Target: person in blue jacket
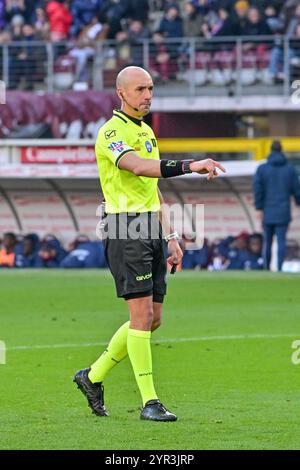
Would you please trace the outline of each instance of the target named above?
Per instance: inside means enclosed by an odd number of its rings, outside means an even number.
[[[42,241],[34,267],[41,268],[45,267],[50,268],[59,268],[61,261],[66,257],[67,253],[62,247],[60,241],[54,237],[50,236],[46,236]]]
[[[15,266],[19,268],[32,268],[37,267],[38,261],[38,253],[40,246],[40,241],[38,235],[34,233],[32,233],[25,236],[21,244],[18,245],[16,252],[15,262]]]
[[[80,243],[61,261],[60,266],[62,268],[102,268],[106,267],[106,264],[102,242],[96,241],[85,241]]]
[[[281,141],[273,141],[271,148],[271,152],[266,163],[259,166],[254,177],[253,188],[254,193],[255,207],[258,212],[258,216],[263,225],[264,237],[264,268],[269,270],[271,259],[271,248],[274,235],[277,235],[278,251],[278,270],[281,270],[285,255],[286,241],[286,236],[289,224],[291,221],[291,197],[293,196],[297,205],[300,205],[300,185],[299,178],[295,169],[288,161],[282,150]]]

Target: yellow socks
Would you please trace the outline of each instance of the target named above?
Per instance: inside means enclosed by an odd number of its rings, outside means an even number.
[[[128,330],[127,345],[128,354],[132,365],[135,376],[142,398],[144,407],[146,402],[153,399],[158,399],[154,387],[152,373],[152,359],[150,342],[151,332],[147,331],[136,330],[129,328]]]
[[[126,322],[119,329],[112,338],[107,348],[96,362],[92,365],[88,376],[92,383],[102,382],[109,371],[118,363],[125,358],[128,353],[142,398],[144,406],[147,401],[157,398],[153,383],[152,370],[152,359],[150,342],[151,332],[131,329],[129,327],[130,322]]]
[[[92,365],[88,376],[92,383],[102,382],[107,373],[118,363],[127,356],[127,339],[129,326],[130,322],[129,321],[122,325],[112,338],[107,348],[96,362]]]

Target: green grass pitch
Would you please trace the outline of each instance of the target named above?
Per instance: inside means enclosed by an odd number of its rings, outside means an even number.
[[[168,295],[165,302],[162,327],[152,336],[155,385],[162,402],[179,416],[177,423],[155,423],[139,421],[140,397],[128,359],[114,368],[105,382],[106,405],[110,412],[110,418],[98,418],[91,414],[82,395],[72,382],[74,371],[88,366],[95,360],[119,325],[128,319],[126,302],[116,298],[112,279],[108,271],[1,271],[0,276],[0,339],[7,343],[7,364],[0,366],[0,449],[183,449],[299,449],[300,365],[292,365],[292,342],[300,337],[300,276],[265,273],[231,273],[183,272],[169,278]]]

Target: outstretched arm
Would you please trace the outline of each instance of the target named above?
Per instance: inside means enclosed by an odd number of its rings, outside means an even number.
[[[128,152],[121,158],[118,166],[121,169],[129,171],[138,176],[143,176],[156,178],[169,177],[162,173],[162,168],[174,168],[173,162],[175,162],[175,166],[181,168],[181,164],[179,161],[169,160],[158,160],[141,158],[136,152]],[[226,171],[224,167],[218,162],[212,159],[206,159],[198,161],[194,161],[190,163],[190,167],[191,171],[200,174],[208,174],[207,179],[210,180],[218,175],[218,169],[225,173]],[[179,168],[179,172],[177,175],[183,174]],[[176,174],[170,174],[170,176],[176,176]]]

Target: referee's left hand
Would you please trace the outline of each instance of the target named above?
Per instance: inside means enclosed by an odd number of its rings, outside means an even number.
[[[183,253],[177,240],[175,239],[173,239],[168,242],[168,250],[170,254],[171,255],[167,258],[167,262],[171,265],[177,265],[181,262],[183,255]]]

